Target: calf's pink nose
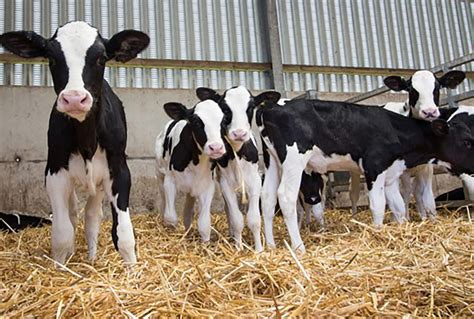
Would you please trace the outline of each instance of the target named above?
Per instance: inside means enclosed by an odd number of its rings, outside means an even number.
[[[435,119],[435,118],[439,117],[440,114],[438,108],[436,107],[432,108],[429,108],[422,110],[422,114],[427,118],[431,118]]]
[[[212,143],[214,144],[209,144],[209,149],[214,152],[222,151],[224,147],[224,145],[219,143]]]
[[[90,109],[92,102],[90,95],[84,92],[73,90],[71,91],[62,92],[59,97],[59,103],[65,112],[72,112],[77,111],[82,112],[87,111]]]
[[[247,134],[247,131],[243,129],[236,129],[231,132],[231,134],[234,139],[238,139],[242,140],[246,138]]]

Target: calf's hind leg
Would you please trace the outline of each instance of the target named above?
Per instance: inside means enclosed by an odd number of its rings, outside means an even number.
[[[129,211],[129,198],[131,183],[130,173],[124,157],[112,158],[108,160],[111,172],[110,180],[112,181],[111,190],[109,194],[109,200],[111,201],[112,221],[112,237],[115,247],[126,263],[136,263],[135,243],[135,239]]]
[[[369,205],[373,216],[373,220],[376,228],[380,228],[383,224],[385,209],[386,200],[385,195],[385,179],[386,173],[384,172],[376,176],[375,180],[371,179],[366,176],[367,184],[369,191]]]

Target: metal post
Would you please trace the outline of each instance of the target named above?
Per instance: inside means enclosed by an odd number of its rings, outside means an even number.
[[[270,48],[270,52],[272,67],[272,74],[273,86],[275,90],[281,93],[282,97],[286,97],[286,93],[284,84],[283,67],[281,51],[278,17],[276,0],[266,0],[267,7],[267,23],[269,38]]]

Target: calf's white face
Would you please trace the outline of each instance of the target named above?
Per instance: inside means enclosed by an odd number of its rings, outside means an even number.
[[[91,93],[86,89],[82,75],[86,61],[87,52],[94,43],[98,35],[98,30],[83,22],[72,22],[58,29],[56,35],[56,41],[60,44],[67,68],[69,77],[67,83],[64,88],[59,94],[57,100],[57,110],[81,121],[83,121],[93,105],[93,99]]]
[[[398,76],[391,76],[384,79],[384,82],[387,87],[395,91],[399,91],[406,90],[409,94],[408,102],[412,116],[419,119],[431,121],[439,117],[440,115],[439,108],[439,100],[440,88],[445,87],[453,89],[463,81],[465,77],[465,73],[461,71],[451,71],[447,73],[440,78],[438,78],[430,71],[422,70],[414,73],[408,81]]]
[[[164,105],[165,111],[172,119],[177,121],[184,120],[189,123],[193,137],[198,146],[203,153],[213,159],[217,159],[223,156],[226,152],[222,137],[224,133],[225,123],[224,118],[224,114],[217,103],[211,99],[197,103],[193,109],[187,109],[183,104],[174,102],[167,103]]]
[[[434,75],[429,71],[417,71],[412,77],[412,89],[418,92],[418,98],[413,106],[412,106],[414,117],[422,119],[435,119],[439,117],[439,112],[437,104],[434,100],[434,92],[436,88],[436,79]],[[438,89],[439,92],[439,86]]]
[[[232,117],[231,121],[227,129],[226,134],[232,141],[239,142],[245,142],[249,140],[251,131],[251,123],[252,116],[248,114],[253,112],[252,97],[248,90],[245,87],[239,86],[238,87],[230,89],[226,91],[223,99],[231,111]]]
[[[217,102],[225,116],[225,125],[226,127],[225,134],[228,139],[235,144],[240,145],[250,140],[251,136],[251,124],[255,107],[265,101],[270,101],[276,103],[280,98],[280,93],[272,91],[264,92],[254,97],[244,86],[237,86],[226,90],[222,96],[218,94],[213,90],[209,88],[205,88],[201,87],[196,90],[196,94],[201,101],[211,100]]]
[[[193,130],[196,134],[196,139],[203,148],[203,152],[210,157],[214,159],[222,157],[225,153],[225,147],[222,138],[222,124],[224,119],[224,115],[216,102],[210,100],[206,100],[199,103],[195,106],[194,113],[197,117],[192,124]],[[202,122],[202,127],[197,123]]]

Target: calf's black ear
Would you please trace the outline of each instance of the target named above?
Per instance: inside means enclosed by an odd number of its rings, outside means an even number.
[[[442,119],[436,119],[431,122],[431,128],[433,132],[436,136],[445,136],[449,134],[449,126],[448,122]]]
[[[188,109],[183,104],[176,102],[169,102],[164,104],[164,109],[166,113],[171,119],[176,120],[182,120],[187,118],[188,113]]]
[[[218,102],[220,101],[221,97],[217,92],[212,89],[204,87],[200,87],[196,89],[196,94],[198,98],[202,101],[208,100],[208,99]]]
[[[21,57],[28,58],[41,57],[45,57],[46,55],[47,40],[40,35],[32,31],[15,31],[13,32],[7,32],[1,35],[0,36],[0,43],[4,48],[13,53]]]
[[[405,90],[406,92],[409,88],[409,83],[403,78],[399,76],[389,76],[384,79],[384,83],[386,86],[392,90],[396,91],[400,91]]]
[[[464,72],[462,71],[453,70],[445,74],[440,78],[438,80],[440,83],[441,87],[446,87],[452,89],[456,87],[464,80],[466,76]]]
[[[279,92],[273,91],[266,91],[254,97],[255,103],[256,107],[257,106],[266,101],[270,101],[276,104],[281,97],[281,95]]]
[[[110,40],[106,41],[106,49],[109,60],[113,58],[120,62],[126,62],[134,58],[149,45],[150,39],[147,34],[139,31],[133,30],[124,30],[114,35]]]

